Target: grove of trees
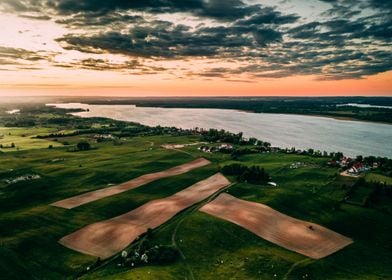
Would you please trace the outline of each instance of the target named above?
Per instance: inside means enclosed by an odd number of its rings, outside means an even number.
[[[248,167],[248,166],[235,163],[236,164],[226,165],[221,168],[222,173],[226,175],[237,176],[237,180],[241,182],[246,182],[254,184],[262,184],[267,182],[270,178],[269,174],[262,168],[261,167],[256,165]]]

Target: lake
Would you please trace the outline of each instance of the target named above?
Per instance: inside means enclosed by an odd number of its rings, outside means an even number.
[[[233,132],[243,132],[245,137],[255,137],[261,140],[270,142],[273,146],[284,147],[295,147],[301,149],[313,148],[317,150],[332,152],[340,151],[349,156],[364,155],[372,155],[392,158],[392,125],[379,123],[356,121],[340,120],[331,118],[300,115],[282,114],[252,113],[234,110],[216,109],[194,109],[172,108],[138,107],[131,105],[93,105],[77,103],[65,103],[63,104],[47,104],[58,108],[73,109],[88,109],[88,112],[78,112],[72,114],[81,117],[104,117],[118,120],[135,122],[151,126],[172,126],[180,128],[213,128],[222,129]]]

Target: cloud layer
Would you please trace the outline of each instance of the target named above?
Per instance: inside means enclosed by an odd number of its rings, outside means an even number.
[[[195,60],[200,62],[215,61],[211,67],[208,63],[197,71],[186,68],[176,75],[229,78],[245,74],[249,80],[256,78],[278,78],[296,75],[316,75],[319,80],[356,79],[392,70],[392,1],[364,0],[322,0],[306,1],[315,16],[309,17],[285,9],[291,0],[278,2],[272,6],[238,0],[114,0],[110,1],[90,0],[50,0],[46,1],[26,0],[22,1],[6,0],[0,4],[3,11],[38,20],[52,20],[68,29],[69,33],[55,40],[66,50],[72,50],[93,55],[117,54],[127,58],[126,62],[114,64],[105,58],[94,58],[82,59],[68,63],[52,63],[58,67],[80,68],[103,71],[118,71],[139,69],[141,73],[176,72],[171,69],[160,66],[167,61],[177,61]],[[26,50],[0,48],[0,61],[4,64],[13,64],[42,59],[52,62],[52,56]],[[151,67],[151,61],[155,61],[157,65]],[[149,66],[145,65],[145,61],[149,61]]]

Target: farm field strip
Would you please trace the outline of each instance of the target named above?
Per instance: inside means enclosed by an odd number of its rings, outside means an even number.
[[[124,192],[141,186],[152,182],[156,180],[164,178],[178,175],[186,173],[194,169],[202,167],[211,163],[208,160],[203,158],[199,158],[190,162],[180,165],[173,167],[169,169],[153,173],[146,174],[133,179],[127,182],[118,185],[105,188],[85,193],[62,200],[56,202],[51,204],[53,206],[59,207],[67,209],[71,209],[97,200]]]
[[[231,222],[240,226],[248,230],[262,238],[283,247],[314,259],[319,259],[327,256],[345,247],[353,242],[351,239],[319,225],[293,218],[277,211],[263,204],[242,200],[227,194],[220,194],[216,199],[202,207],[200,211]]]
[[[79,230],[64,237],[59,240],[60,244],[77,251],[105,259],[117,253],[133,242],[137,237],[146,232],[149,228],[154,229],[169,220],[179,212],[207,198],[213,194],[231,184],[222,174],[218,173],[189,187],[171,196],[161,199],[151,201],[129,212],[111,219],[91,224]]]

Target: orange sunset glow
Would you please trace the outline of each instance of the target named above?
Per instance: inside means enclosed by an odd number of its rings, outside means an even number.
[[[359,0],[355,11],[329,1],[311,1],[308,5],[298,0],[276,2],[272,1],[192,1],[180,4],[175,1],[145,1],[141,4],[136,4],[131,1],[111,1],[100,4],[96,1],[57,0],[51,1],[16,1],[6,0],[0,2],[0,19],[4,27],[0,31],[0,96],[27,95],[165,96],[280,96],[392,95],[391,30],[390,19],[382,3],[371,1],[366,5]]]

